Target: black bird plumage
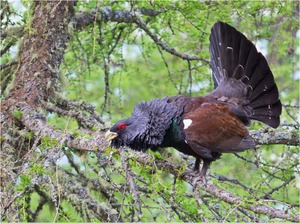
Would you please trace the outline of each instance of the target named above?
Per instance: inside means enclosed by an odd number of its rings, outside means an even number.
[[[114,147],[126,146],[134,150],[143,151],[150,149],[154,150],[165,147],[173,147],[183,153],[196,157],[195,170],[199,170],[200,161],[203,160],[203,165],[199,177],[204,178],[211,162],[219,158],[222,153],[233,153],[256,147],[254,142],[245,126],[250,124],[250,120],[257,120],[265,123],[276,129],[280,123],[281,105],[277,87],[272,73],[264,56],[258,52],[253,43],[247,39],[244,35],[228,24],[219,21],[211,28],[210,43],[211,65],[215,90],[205,96],[195,97],[189,97],[180,95],[161,99],[155,99],[137,104],[130,118],[119,121],[107,132],[106,137]]]

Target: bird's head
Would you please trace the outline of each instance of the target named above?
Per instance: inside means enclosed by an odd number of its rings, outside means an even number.
[[[140,123],[138,119],[134,119],[132,117],[116,122],[111,129],[107,131],[105,135],[105,139],[111,144],[111,146],[118,148],[122,146],[126,146],[136,150],[144,150],[146,149],[141,143],[142,136],[145,131],[146,126],[144,123]]]
[[[162,143],[167,130],[170,126],[174,117],[176,116],[177,110],[173,105],[168,102],[168,97],[160,100],[156,99],[146,102],[142,102],[136,105],[132,114],[131,117],[117,122],[113,126],[105,135],[106,140],[110,142],[112,146],[118,148],[122,146],[126,146],[131,148],[135,150],[144,151],[149,148],[152,149],[159,147]]]

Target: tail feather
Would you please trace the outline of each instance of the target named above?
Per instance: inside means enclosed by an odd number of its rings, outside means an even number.
[[[268,96],[271,95],[271,91],[268,95],[264,95],[257,100],[251,103],[251,107],[252,105],[254,107],[253,112],[251,119],[261,121],[269,125],[270,126],[275,128],[279,126],[280,122],[280,121],[279,117],[282,111],[282,105],[279,99],[276,103],[273,103],[272,99]],[[273,88],[276,93],[278,94],[277,88]],[[264,104],[260,101],[264,101],[265,100]]]
[[[251,103],[258,99],[262,96],[267,94],[272,100],[271,102],[273,101],[277,102],[279,96],[277,87],[274,82],[274,79],[272,75],[266,75],[260,82],[256,84],[256,85],[253,89],[253,91],[249,98],[249,100]],[[255,108],[254,104],[252,107]],[[252,87],[251,83],[250,81],[250,84]]]
[[[243,66],[239,65],[235,68],[235,69],[233,73],[232,77],[238,80],[238,79],[242,79],[245,75],[245,71]],[[245,79],[246,83],[248,83],[249,79]]]
[[[247,75],[249,79],[252,79],[253,74],[254,75],[257,65],[259,62],[258,53],[254,45],[250,42],[248,45],[248,46],[250,49],[247,55],[241,54],[244,56],[241,56],[248,59],[244,59],[242,60],[246,60],[245,63],[245,70],[247,71]]]
[[[246,106],[250,106],[252,108],[252,112],[248,118],[261,121],[275,128],[279,126],[279,117],[281,113],[281,104],[279,98],[278,90],[272,73],[264,56],[258,52],[254,44],[250,41],[241,33],[234,28],[225,23],[218,21],[212,28],[210,39],[211,43],[210,48],[212,74],[215,86],[215,90],[211,93],[217,97],[221,96],[238,98],[242,101],[248,101]]]
[[[280,115],[281,113],[281,109],[282,107],[280,102],[277,103],[270,106],[269,105],[267,106],[264,105],[260,107],[257,107],[255,110],[254,116],[270,116],[275,117]]]
[[[255,65],[255,69],[249,74],[250,82],[249,84],[255,89],[258,84],[266,84],[266,80],[265,82],[264,79],[269,78],[273,79],[271,84],[270,82],[269,84],[275,85],[273,75],[268,65],[266,60],[262,54],[260,53],[259,52],[256,56],[257,58],[257,62]]]
[[[243,38],[240,37],[240,44],[238,45],[239,49],[239,55],[243,55],[244,56],[240,56],[239,59],[238,63],[247,65],[247,62],[250,55],[256,54],[255,48],[254,50],[251,46],[251,41],[250,43],[247,39]],[[244,67],[247,68],[248,71],[250,69],[246,66]],[[252,50],[252,53],[249,52]],[[253,58],[252,56],[251,58]]]

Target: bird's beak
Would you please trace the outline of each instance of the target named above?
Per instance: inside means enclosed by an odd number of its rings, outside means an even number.
[[[112,140],[118,136],[118,134],[114,132],[112,132],[109,130],[108,130],[105,135],[105,140],[109,142],[109,146],[110,145]]]

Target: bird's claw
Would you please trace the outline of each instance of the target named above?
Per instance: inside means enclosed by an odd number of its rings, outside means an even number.
[[[179,175],[180,179],[185,179],[183,178],[191,179],[191,180],[199,175],[199,171],[188,170],[184,171],[181,175],[180,173],[180,177]]]
[[[200,180],[202,182],[204,186],[208,183],[207,182],[206,177],[202,175],[199,175],[193,179],[193,184],[192,182],[193,188],[194,191],[197,187],[197,184]]]
[[[180,175],[180,179],[186,178],[190,180],[191,182],[192,180],[193,189],[195,189],[197,184],[197,182],[202,181],[205,186],[207,182],[207,181],[205,176],[198,171],[192,170],[188,170],[186,171],[181,174]]]

